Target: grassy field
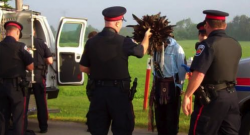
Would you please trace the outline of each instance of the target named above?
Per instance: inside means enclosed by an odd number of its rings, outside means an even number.
[[[85,117],[88,110],[89,102],[86,96],[85,89],[85,84],[82,86],[66,86],[60,87],[59,95],[57,99],[49,100],[48,103],[49,108],[59,108],[62,112],[55,114],[50,114],[50,119],[61,120],[78,121],[82,122],[87,121]],[[145,82],[146,65],[147,59],[150,56],[146,56],[141,59],[133,58],[135,57],[130,57],[129,62],[129,68],[130,74],[132,78],[137,77],[138,79],[138,83],[137,92],[133,101],[135,114],[136,118],[136,127],[147,127],[147,111],[143,111],[143,102]],[[183,41],[177,41],[183,48],[186,54],[187,59],[188,58],[193,56],[195,52],[194,49],[195,40],[187,40]],[[189,127],[189,121],[190,117],[184,116],[181,111],[180,122],[180,132],[187,132]],[[250,42],[240,42],[242,46],[243,54],[243,58],[250,57]],[[186,87],[187,81],[186,81],[184,89]]]

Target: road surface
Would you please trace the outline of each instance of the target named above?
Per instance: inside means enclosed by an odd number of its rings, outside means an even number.
[[[39,133],[39,129],[37,120],[35,119],[29,119],[29,124],[28,129],[33,130],[35,131],[37,135],[90,135],[89,131],[88,133],[87,130],[87,126],[83,123],[73,122],[55,121],[51,121],[51,119],[48,123],[49,126],[48,131],[48,132],[44,134]],[[142,129],[136,128],[133,133],[133,135],[157,135],[157,133],[155,132],[153,133],[146,130],[148,129]],[[188,134],[181,133],[177,135],[186,135]],[[112,135],[112,133],[110,130],[109,135]]]

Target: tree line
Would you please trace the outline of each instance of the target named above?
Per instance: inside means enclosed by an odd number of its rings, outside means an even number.
[[[250,19],[249,17],[245,15],[240,15],[242,16],[237,16],[233,18],[233,20],[227,23],[227,26],[226,33],[230,36],[240,41],[250,41]],[[192,21],[190,18],[188,18],[177,22],[175,27],[174,28],[174,35],[176,39],[181,40],[196,40],[198,35],[198,31],[196,27],[197,24],[193,22]],[[132,37],[133,35],[133,28],[123,27],[120,32],[121,35]],[[87,36],[89,32],[94,31],[92,30],[98,31],[97,29],[90,25],[87,28],[85,36]]]
[[[242,16],[237,16],[233,18],[233,20],[227,23],[226,33],[230,36],[238,40],[243,41],[250,41],[250,19],[249,17],[245,15],[240,15]],[[174,29],[174,34],[176,39],[182,40],[193,39],[197,39],[198,32],[196,26],[198,24],[193,23],[190,18],[179,21],[179,22],[176,23],[176,27]]]
[[[250,19],[249,17],[245,15],[240,15],[242,16],[237,16],[233,18],[233,20],[227,23],[227,26],[226,33],[237,40],[242,41],[250,41]],[[184,19],[180,21],[177,22],[175,27],[174,28],[174,35],[177,40],[197,40],[198,32],[197,28],[196,27],[197,24],[193,22],[192,21],[189,17],[188,19]],[[123,27],[120,32],[121,35],[126,36],[132,37],[133,35],[133,28],[127,27]],[[87,40],[87,37],[90,32],[95,31],[99,32],[99,30],[95,28],[91,25],[88,25],[86,29],[85,36],[85,40]],[[53,33],[55,33],[55,30],[51,25]]]

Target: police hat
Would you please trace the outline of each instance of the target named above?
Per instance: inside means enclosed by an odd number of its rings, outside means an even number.
[[[229,14],[225,12],[217,10],[204,10],[203,13],[206,14],[206,20],[210,20],[208,19],[213,20],[225,20],[225,17],[228,16],[229,16]]]
[[[200,34],[201,33],[206,33],[206,31],[204,27],[205,23],[205,21],[204,21],[202,22],[201,22],[197,24],[197,28]]]
[[[197,24],[197,29],[199,30],[204,29],[205,22],[204,21]]]
[[[21,24],[16,21],[9,21],[5,23],[4,26],[5,31],[7,27],[10,26],[14,26],[20,30],[20,34],[19,37],[20,39],[22,36],[22,32],[21,32],[23,29],[23,28],[22,24]]]
[[[108,21],[115,21],[122,20],[124,15],[126,12],[126,8],[119,6],[113,6],[115,7],[110,7],[103,10],[102,13],[104,17],[105,20]]]
[[[4,26],[5,30],[8,26],[13,26],[17,27],[21,32],[23,28],[22,24],[19,23],[15,21],[9,21],[5,23]]]

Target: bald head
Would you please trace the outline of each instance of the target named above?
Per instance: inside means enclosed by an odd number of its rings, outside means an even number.
[[[122,20],[117,20],[119,21],[105,21],[105,27],[110,27],[116,30],[117,33],[119,33],[122,27]]]

